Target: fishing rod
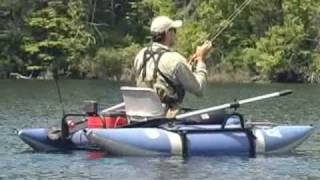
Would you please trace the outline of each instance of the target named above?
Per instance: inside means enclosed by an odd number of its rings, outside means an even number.
[[[61,108],[62,112],[61,129],[61,137],[63,141],[66,141],[67,136],[69,133],[68,125],[66,121],[65,120],[65,110],[63,101],[60,86],[58,81],[59,79],[58,75],[59,67],[59,62],[53,64],[53,75],[58,95]]]
[[[218,38],[226,29],[234,20],[250,3],[253,0],[245,0],[234,12],[228,17],[226,21],[224,21],[223,26],[220,26],[220,27],[215,34],[210,40],[212,42]],[[192,65],[193,68],[196,63],[195,58],[196,58],[196,54],[194,53],[191,57],[188,63]],[[209,40],[209,37],[208,38]]]
[[[53,62],[53,76],[55,83],[56,88],[58,95],[59,101],[61,108],[63,117],[65,114],[65,110],[63,100],[62,98],[61,91],[58,80],[59,80],[58,73],[59,69],[60,65],[59,67],[59,62],[55,62],[54,64]]]
[[[218,36],[224,32],[224,31],[233,21],[250,3],[253,0],[245,0],[232,14],[228,17],[223,26],[220,26],[220,27],[217,31],[216,33],[210,41],[214,41]]]

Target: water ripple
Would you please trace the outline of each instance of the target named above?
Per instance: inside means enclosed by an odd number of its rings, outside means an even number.
[[[67,154],[60,153],[56,154],[36,153],[16,136],[17,129],[28,127],[44,127],[59,124],[61,116],[61,108],[53,81],[19,81],[3,80],[0,84],[2,99],[0,103],[0,145],[0,179],[76,179],[137,179],[141,180],[158,179],[164,180],[168,179],[213,179],[217,180],[236,179],[248,180],[263,179],[315,180],[320,178],[320,120],[320,109],[319,86],[294,84],[213,84],[209,86],[204,98],[199,99],[189,95],[186,100],[185,107],[207,107],[232,101],[236,98],[241,99],[285,89],[293,89],[295,93],[291,96],[254,103],[243,106],[239,111],[244,114],[247,119],[256,120],[268,120],[272,122],[294,124],[312,124],[316,127],[314,133],[295,153],[278,156],[259,156],[255,158],[223,157],[195,157],[185,160],[179,157],[163,158],[135,158],[131,157],[115,158],[106,157],[102,158],[98,155],[86,152],[77,151]],[[82,112],[83,101],[88,99],[97,100],[105,104],[115,104],[120,101],[121,97],[118,91],[120,84],[102,81],[72,81],[68,80],[60,82],[66,112]]]

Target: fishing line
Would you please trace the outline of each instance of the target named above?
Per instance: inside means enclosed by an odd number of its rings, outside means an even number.
[[[211,37],[211,42],[213,41],[224,32],[224,31],[243,10],[249,5],[252,0],[245,0],[239,7],[235,9],[231,15],[226,19],[225,24],[224,22],[222,27],[221,25],[220,27],[217,31],[213,37],[212,39]],[[194,71],[196,64],[195,57],[196,57],[194,53],[189,61],[189,65],[190,63],[192,67],[192,71]],[[210,35],[209,37],[206,39],[209,39]]]
[[[214,37],[210,40],[213,41],[225,30],[238,15],[243,11],[245,7],[249,5],[252,0],[245,0],[233,13],[229,16],[223,26],[217,30],[217,33],[213,36]]]

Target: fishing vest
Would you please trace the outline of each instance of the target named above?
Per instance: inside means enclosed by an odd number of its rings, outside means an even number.
[[[171,80],[165,75],[162,72],[159,68],[159,62],[163,54],[167,52],[170,52],[170,50],[163,48],[160,47],[156,50],[152,50],[151,46],[144,51],[143,57],[143,61],[141,67],[138,69],[136,78],[137,77],[141,76],[143,81],[145,80],[147,73],[147,63],[151,60],[152,60],[154,64],[154,68],[152,76],[152,80],[150,84],[148,84],[151,88],[155,89],[161,101],[170,107],[180,103],[182,103],[183,99],[185,95],[185,89],[180,85],[175,83]],[[167,93],[164,89],[156,87],[156,89],[154,86],[157,81],[158,75],[160,75],[165,81],[173,90],[175,95],[171,95]]]

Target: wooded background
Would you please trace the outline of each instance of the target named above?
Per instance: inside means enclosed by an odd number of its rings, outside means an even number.
[[[208,36],[212,37],[234,11],[245,0],[101,0],[0,0],[0,76],[7,77],[10,72],[17,72],[23,74],[28,74],[32,71],[37,71],[39,76],[39,71],[50,72],[55,67],[59,69],[59,75],[68,78],[96,78],[129,79],[131,66],[135,55],[140,48],[150,43],[149,27],[153,17],[160,15],[167,15],[174,19],[180,19],[184,20],[184,26],[178,30],[176,49],[187,58]],[[254,81],[301,82],[320,82],[320,0],[252,0],[248,6],[214,42],[215,50],[210,56],[208,63],[212,80]]]

